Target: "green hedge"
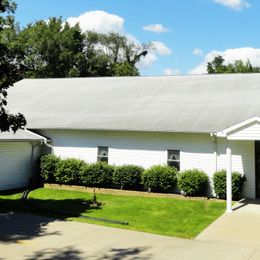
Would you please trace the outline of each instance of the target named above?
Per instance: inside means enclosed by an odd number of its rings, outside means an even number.
[[[116,167],[113,175],[113,183],[115,187],[122,189],[130,189],[139,190],[141,185],[141,178],[144,171],[144,168],[141,167],[136,165],[125,165]]]
[[[56,181],[54,176],[57,170],[57,167],[59,163],[61,160],[61,158],[51,154],[47,154],[49,155],[42,156],[40,160],[40,164],[41,176],[44,182],[53,183],[57,182]]]
[[[226,197],[226,170],[221,170],[216,172],[215,172],[213,176],[214,189],[217,197],[220,198],[225,199]],[[238,200],[240,198],[242,191],[243,185],[246,180],[245,176],[238,172],[233,172],[232,175],[232,196],[234,200]]]
[[[142,183],[144,186],[148,191],[161,192],[168,192],[173,190],[176,184],[177,178],[176,179],[177,169],[169,166],[156,165],[144,171],[143,175],[142,176]]]
[[[101,162],[96,162],[98,163],[86,164],[81,168],[80,175],[80,183],[87,187],[99,187],[108,188],[112,186],[112,179],[114,171],[114,166],[108,165],[107,163]]]
[[[72,158],[66,159],[62,159],[54,155],[44,155],[40,161],[41,175],[44,182],[74,185],[79,185],[89,187],[109,188],[114,187],[124,189],[128,189],[139,190],[144,187],[146,190],[156,192],[171,192],[176,190],[177,176],[178,173],[178,188],[183,191],[186,195],[206,195],[208,186],[208,176],[203,172],[199,170],[189,170],[179,173],[176,168],[162,165],[156,165],[144,170],[142,167],[134,165],[126,165],[115,167],[103,162],[100,162],[88,164],[84,161]],[[219,197],[225,196],[225,174],[222,172],[221,174],[217,173],[214,176],[214,183],[215,191]],[[244,179],[238,174],[233,174],[233,196],[236,197],[240,195]]]
[[[81,168],[85,165],[85,162],[81,160],[72,158],[67,158],[69,159],[60,160],[60,161],[57,165],[57,169],[55,173],[54,172],[55,181],[60,184],[78,185],[80,181],[79,177],[80,175]]]
[[[207,174],[200,170],[196,169],[190,169],[192,170],[187,170],[182,172],[179,177],[178,181],[178,185],[179,189],[189,196],[203,196],[207,194],[208,187],[209,183],[209,179],[207,175]]]

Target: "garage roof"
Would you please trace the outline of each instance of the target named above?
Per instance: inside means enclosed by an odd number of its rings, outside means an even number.
[[[128,77],[106,78],[81,78],[59,79],[26,79],[16,83],[14,88],[10,88],[8,99],[9,109],[13,112],[20,112],[24,114],[28,122],[27,129],[79,129],[102,130],[148,131],[171,132],[198,132],[202,133],[217,132],[255,116],[260,116],[260,74],[223,74],[221,75],[200,75],[153,77]]]
[[[11,132],[0,132],[0,141],[39,141],[44,140],[44,138],[27,130],[19,130],[15,133]]]

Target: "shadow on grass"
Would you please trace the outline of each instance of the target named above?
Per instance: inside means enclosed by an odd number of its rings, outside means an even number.
[[[7,242],[15,242],[18,240],[27,240],[37,236],[54,235],[58,235],[58,232],[50,233],[47,232],[47,225],[52,222],[58,219],[63,220],[70,217],[77,217],[84,213],[99,209],[99,206],[93,206],[91,200],[75,199],[54,200],[46,199],[30,199],[26,200],[20,199],[6,199],[0,198],[0,241]],[[26,213],[37,214],[35,215],[16,213],[12,211],[18,211]]]

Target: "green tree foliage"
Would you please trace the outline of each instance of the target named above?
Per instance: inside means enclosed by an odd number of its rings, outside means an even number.
[[[40,20],[34,24],[29,25],[19,33],[19,42],[25,57],[24,62],[25,66],[24,77],[28,77],[35,78],[39,77],[44,78],[53,77],[88,77],[111,76],[135,76],[140,74],[135,64],[143,57],[147,54],[148,45],[141,45],[131,42],[124,36],[114,33],[106,34],[102,34],[90,31],[83,34],[78,25],[70,26],[67,22],[63,22],[61,18],[51,18],[47,21]]]
[[[15,3],[9,0],[0,0],[0,131],[9,131],[11,128],[14,132],[18,129],[24,127],[26,123],[25,119],[23,115],[19,113],[15,115],[7,113],[6,109],[7,101],[7,89],[15,82],[22,78],[20,72],[22,68],[21,63],[22,59],[22,55],[18,47],[16,40],[16,34],[14,18],[12,15],[15,11],[16,7]]]
[[[258,73],[260,72],[260,68],[258,67],[253,67],[248,59],[245,63],[241,60],[237,60],[233,63],[229,63],[226,65],[225,66],[225,61],[223,57],[221,56],[216,56],[213,60],[212,62],[208,62],[207,67],[207,71],[209,74],[228,73]]]
[[[140,74],[135,64],[140,60],[142,56],[147,56],[147,49],[150,49],[149,45],[143,44],[144,45],[139,45],[133,42],[129,41],[126,37],[116,33],[105,34],[101,34],[93,32],[88,32],[86,35],[90,45],[94,43],[89,39],[94,38],[97,47],[98,45],[98,52],[101,57],[105,57],[107,68],[106,72],[109,74],[106,76],[136,76]]]
[[[45,78],[68,77],[84,76],[85,66],[85,59],[83,51],[84,47],[84,37],[81,32],[79,26],[70,27],[68,23],[63,23],[61,18],[52,18],[47,21],[39,21],[34,24],[29,25],[19,33],[19,39],[20,45],[24,54],[24,62],[25,66],[24,77],[39,78],[37,77]]]

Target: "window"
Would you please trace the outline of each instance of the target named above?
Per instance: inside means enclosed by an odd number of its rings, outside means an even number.
[[[100,147],[102,146],[98,147],[98,152],[97,161],[101,162],[105,162],[108,163],[108,147],[102,147],[104,146]]]
[[[168,166],[175,167],[179,172],[180,168],[180,151],[178,150],[168,150],[167,153],[168,151],[167,164]]]

